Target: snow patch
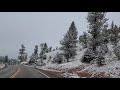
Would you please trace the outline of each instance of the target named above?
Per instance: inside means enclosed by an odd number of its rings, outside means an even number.
[[[0,69],[4,68],[5,66],[5,64],[0,64]]]
[[[84,71],[88,71],[88,72],[93,74],[98,73],[104,72],[106,75],[112,78],[120,78],[120,61],[114,61],[112,62],[111,62],[108,64],[101,67],[99,67],[95,65],[91,65],[82,70],[81,72]]]
[[[71,78],[80,78],[80,76],[78,76],[78,75],[74,73],[69,73],[67,72],[63,74],[64,77]]]

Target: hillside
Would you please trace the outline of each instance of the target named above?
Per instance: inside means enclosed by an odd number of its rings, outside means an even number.
[[[63,64],[52,63],[52,59],[50,61],[49,59],[50,55],[52,58],[56,55],[57,52],[62,52],[59,50],[53,51],[49,53],[45,54],[47,55],[47,59],[43,61],[46,64],[42,66],[36,66],[36,68],[45,70],[50,71],[57,72],[61,72],[61,73],[64,77],[73,78],[97,78],[95,77],[100,78],[102,77],[103,78],[109,77],[107,78],[120,78],[120,61],[116,60],[115,61],[115,56],[112,52],[113,48],[111,47],[114,47],[110,44],[108,44],[109,50],[110,50],[106,56],[105,61],[106,59],[106,65],[99,67],[95,64],[86,64],[81,62],[81,59],[84,53],[85,49],[84,48],[83,50],[81,45],[78,45],[78,49],[77,54],[74,60],[69,62],[61,63]],[[39,63],[39,60],[38,61]]]

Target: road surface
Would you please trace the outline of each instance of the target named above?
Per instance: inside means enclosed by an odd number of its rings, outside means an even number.
[[[1,70],[0,71],[0,78],[49,78],[49,76],[48,76],[39,70],[35,69],[34,68],[23,65],[11,65]]]

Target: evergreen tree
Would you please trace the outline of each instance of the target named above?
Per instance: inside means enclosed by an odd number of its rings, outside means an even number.
[[[76,51],[77,37],[78,33],[75,25],[74,20],[71,24],[71,25],[69,29],[65,35],[64,36],[63,40],[60,41],[61,46],[62,44],[61,50],[63,50],[63,54],[67,61],[68,63],[70,58],[74,58],[75,54],[76,56]]]
[[[43,56],[45,52],[44,49],[44,43],[43,43],[40,45],[41,49],[40,56],[41,60],[43,60]]]
[[[45,58],[46,60],[46,56],[45,53],[49,52],[48,51],[48,47],[46,43],[43,43],[39,46],[41,47],[40,58],[42,63]]]
[[[79,37],[79,43],[82,43],[83,47],[86,48],[87,48],[87,42],[88,44],[87,37],[87,33],[85,32],[83,32],[84,34],[80,36]]]
[[[116,24],[114,27],[111,27],[111,41],[113,45],[117,45],[119,37],[118,38],[119,31],[119,29]]]
[[[104,57],[98,54],[100,54],[98,51],[100,50],[97,48],[101,47],[101,46],[103,43],[102,39],[103,40],[101,35],[103,35],[101,33],[103,29],[106,24],[106,21],[109,20],[105,18],[106,14],[106,12],[88,12],[88,15],[87,20],[89,24],[89,29],[88,33],[90,34],[89,40],[87,41],[89,41],[89,45],[87,46],[89,46],[83,57],[82,61],[85,62],[83,61],[88,61],[88,62],[93,60],[97,60],[97,64],[100,65],[101,65],[102,62]],[[90,51],[90,56],[89,53],[87,51]],[[90,57],[90,61],[89,59]]]
[[[117,57],[119,61],[120,59],[120,45],[116,46],[115,45],[114,52]]]
[[[44,47],[45,53],[48,53],[48,47],[46,43],[45,42]]]
[[[56,47],[56,50],[58,50],[58,47]]]
[[[29,63],[31,63],[29,64],[35,63],[35,57],[34,52],[30,57]]]
[[[52,63],[56,63],[61,64],[63,60],[63,55],[59,53],[57,53],[53,59]]]
[[[52,47],[49,47],[49,52],[53,51],[52,50]]]
[[[104,44],[107,44],[109,41],[109,30],[107,29],[108,25],[104,25],[101,36],[102,41],[100,41]]]
[[[37,53],[38,55],[38,45],[36,45],[34,51],[35,56]]]
[[[21,60],[21,62],[26,60],[24,56],[25,54],[25,47],[22,43],[21,48],[20,50],[19,48],[19,52],[20,56],[17,57]]]
[[[8,63],[8,59],[9,60],[7,55],[6,57],[5,55],[5,63]]]
[[[101,33],[102,28],[103,30],[104,23],[105,25],[107,20],[109,20],[105,18],[106,14],[105,12],[89,12],[88,15],[87,20],[89,24],[89,32],[91,36],[91,39],[92,45],[91,45],[93,50],[96,55],[97,55],[97,50],[96,52],[97,47],[101,44],[101,39],[100,41],[101,37],[100,39],[101,35],[100,37]]]
[[[34,50],[34,54],[36,61],[38,58],[38,45],[36,45]]]

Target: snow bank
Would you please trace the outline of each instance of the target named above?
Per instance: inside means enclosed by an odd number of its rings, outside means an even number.
[[[5,66],[5,64],[0,64],[0,69],[4,68]]]
[[[21,64],[27,64],[29,62],[25,61],[23,62],[19,63]]]

